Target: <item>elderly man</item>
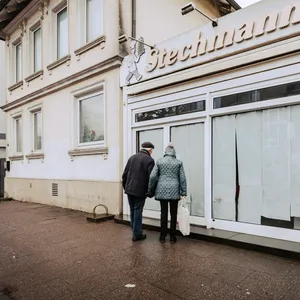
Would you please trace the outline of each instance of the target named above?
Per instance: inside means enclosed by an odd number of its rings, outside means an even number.
[[[149,177],[155,164],[153,159],[151,156],[154,146],[151,142],[146,142],[142,144],[142,149],[136,154],[130,157],[128,161],[122,176],[122,182],[126,195],[127,193],[130,209],[131,225],[133,233],[132,240],[135,241],[143,240],[147,237],[142,231],[142,214],[148,189]]]

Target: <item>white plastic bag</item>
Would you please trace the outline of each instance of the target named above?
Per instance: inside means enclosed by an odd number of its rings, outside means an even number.
[[[187,209],[187,204],[185,199],[183,199],[179,201],[178,208],[178,223],[179,229],[184,236],[186,236],[190,234],[190,225],[189,218],[190,214],[188,208]]]

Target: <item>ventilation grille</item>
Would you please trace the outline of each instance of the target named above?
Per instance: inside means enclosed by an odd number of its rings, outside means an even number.
[[[57,197],[58,195],[58,184],[56,183],[52,183],[52,195],[53,197]]]

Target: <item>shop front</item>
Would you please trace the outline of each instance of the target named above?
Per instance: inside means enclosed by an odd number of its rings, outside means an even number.
[[[155,160],[162,156],[166,145],[171,141],[174,145],[179,159],[183,161],[188,183],[188,200],[192,223],[201,226],[300,242],[300,50],[300,2],[288,1],[267,0],[219,19],[216,29],[210,24],[167,41],[145,52],[135,66],[139,76],[132,76],[132,82],[125,81],[130,71],[127,56],[123,62],[121,73],[124,103],[124,165],[129,156],[137,152],[144,141],[150,141],[156,146],[153,155]],[[159,203],[153,199],[147,199],[144,216],[156,219],[160,216]],[[123,213],[128,214],[127,200],[124,195]]]

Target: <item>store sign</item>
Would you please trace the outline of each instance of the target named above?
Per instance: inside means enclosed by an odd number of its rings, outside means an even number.
[[[179,71],[185,69],[222,60],[245,52],[265,46],[297,36],[300,36],[300,0],[295,3],[295,0],[264,0],[255,5],[246,8],[225,16],[218,20],[218,26],[213,28],[210,22],[201,29],[195,29],[161,43],[152,49],[141,49],[140,45],[136,44],[132,44],[130,48],[131,53],[124,60],[122,65],[120,78],[121,86],[132,84]],[[234,60],[231,65],[234,67]]]
[[[225,47],[229,47],[237,43],[241,43],[246,40],[250,40],[254,37],[259,37],[267,33],[271,33],[279,29],[284,29],[291,25],[295,25],[300,23],[300,3],[295,3],[297,4],[287,6],[281,13],[273,12],[256,21],[247,22],[243,24],[239,28],[226,30],[220,30],[213,35],[209,37],[204,36],[201,31],[197,35],[192,43],[184,45],[180,48],[175,48],[170,50],[164,49],[154,49],[149,52],[147,59],[147,63],[145,69],[148,72],[152,72],[157,68],[161,69],[175,64],[179,61],[184,61],[204,55],[210,52],[221,50]]]

